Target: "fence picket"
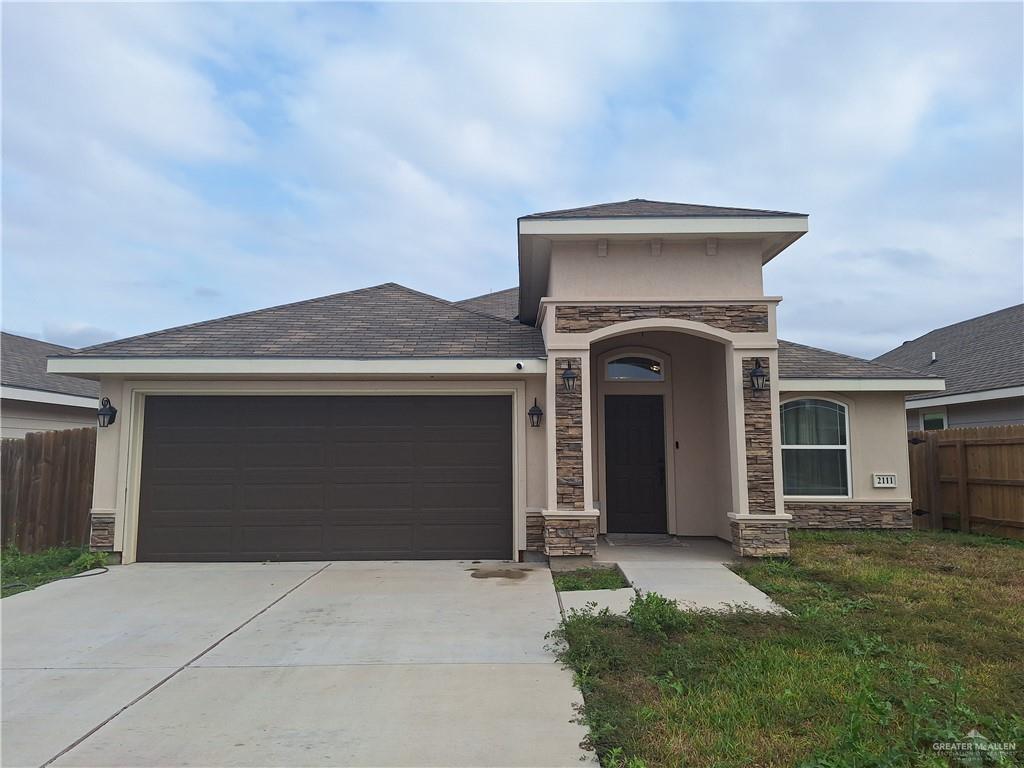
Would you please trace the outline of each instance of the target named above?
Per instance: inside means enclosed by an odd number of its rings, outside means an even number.
[[[89,514],[91,505],[95,454],[95,428],[79,429],[27,434],[25,438],[8,438],[0,441],[0,535],[4,546],[12,545],[25,552],[33,552],[64,544],[83,545],[88,544]]]

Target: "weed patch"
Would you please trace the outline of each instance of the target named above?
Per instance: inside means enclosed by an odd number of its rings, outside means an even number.
[[[3,597],[22,592],[52,581],[81,573],[102,566],[106,563],[106,554],[97,552],[91,552],[83,548],[60,547],[48,549],[42,552],[26,554],[12,548],[4,549],[0,555],[0,580]]]
[[[655,768],[661,766],[849,768],[856,766],[948,766],[961,764],[932,746],[938,742],[962,742],[974,729],[991,742],[1017,742],[1019,752],[980,754],[978,765],[1024,765],[1024,548],[1015,543],[962,535],[870,532],[793,533],[793,559],[747,562],[736,570],[790,611],[792,615],[682,611],[673,602],[649,593],[635,599],[626,617],[592,610],[570,613],[553,636],[560,659],[575,672],[586,702],[581,715],[604,767]]]

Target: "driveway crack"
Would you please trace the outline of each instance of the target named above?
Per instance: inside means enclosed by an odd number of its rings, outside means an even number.
[[[192,665],[226,640],[328,568],[332,563],[328,563],[306,577],[206,648],[170,673],[134,699],[94,727],[42,764],[39,768],[46,768],[86,740],[120,715],[158,689],[178,674]]]

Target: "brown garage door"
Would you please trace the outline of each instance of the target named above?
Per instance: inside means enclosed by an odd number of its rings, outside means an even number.
[[[137,558],[146,561],[230,561],[368,559],[505,559],[512,555],[511,398],[493,396],[151,396],[146,398]]]

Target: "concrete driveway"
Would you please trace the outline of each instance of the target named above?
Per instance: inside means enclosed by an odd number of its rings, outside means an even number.
[[[3,766],[576,766],[592,757],[578,748],[586,730],[572,721],[580,698],[570,677],[544,649],[544,636],[560,619],[550,574],[544,567],[448,562],[318,563],[185,565],[141,564],[115,568],[101,576],[59,582],[2,600]]]

